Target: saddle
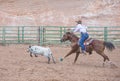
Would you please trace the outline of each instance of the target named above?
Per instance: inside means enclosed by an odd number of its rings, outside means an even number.
[[[90,38],[88,38],[84,43],[84,44],[86,48],[86,52],[90,53],[88,54],[91,55],[92,54],[93,48],[91,44],[94,39]]]
[[[89,39],[85,40],[84,45],[90,45],[92,43],[93,39],[94,38],[87,38]]]
[[[91,44],[94,39],[92,38],[87,38],[89,39],[85,40],[84,44],[86,49],[86,52],[90,53],[88,54],[91,55],[92,54],[93,48]],[[79,44],[79,43],[78,42],[78,44]]]
[[[84,45],[87,46],[91,44],[93,40],[93,38],[87,38],[89,39],[85,40]],[[78,40],[78,44],[79,46],[79,42]],[[80,40],[80,39],[79,38],[79,40]]]

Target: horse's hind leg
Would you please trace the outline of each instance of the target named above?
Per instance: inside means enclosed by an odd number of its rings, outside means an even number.
[[[105,64],[106,59],[107,60],[110,61],[107,55],[104,54],[104,52],[100,53],[97,54],[99,54],[104,58],[103,63],[103,67]]]
[[[103,67],[105,65],[105,61],[108,60],[108,64],[109,63],[111,67],[116,68],[118,67],[113,63],[112,64],[112,60],[111,62],[110,60],[107,55],[106,55],[103,53],[98,53],[104,58]]]
[[[103,58],[104,58],[103,67],[105,64],[106,60],[110,61],[108,57],[108,55],[107,57],[104,53]]]

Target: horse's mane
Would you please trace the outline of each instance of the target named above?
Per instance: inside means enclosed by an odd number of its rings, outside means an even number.
[[[76,38],[79,39],[79,37],[72,32],[66,32],[66,33],[71,35]]]
[[[74,37],[78,38],[79,40],[79,37],[73,33],[72,33]]]

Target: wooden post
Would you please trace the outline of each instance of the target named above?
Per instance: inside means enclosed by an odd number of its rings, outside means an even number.
[[[22,43],[24,43],[24,27],[22,27]]]
[[[18,27],[18,43],[20,43],[20,27]]]
[[[107,27],[104,27],[104,41],[107,41],[108,33]]]
[[[3,27],[2,36],[2,44],[5,45],[6,41],[5,40],[5,36],[6,32],[4,31],[6,31],[5,27]]]
[[[38,45],[40,45],[40,27],[38,27]]]
[[[43,45],[43,27],[39,27],[38,30],[38,45],[41,45],[39,46]]]

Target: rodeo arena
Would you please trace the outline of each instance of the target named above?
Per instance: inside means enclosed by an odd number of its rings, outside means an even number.
[[[32,0],[34,1],[28,0],[0,0],[0,81],[120,81],[120,0]]]

